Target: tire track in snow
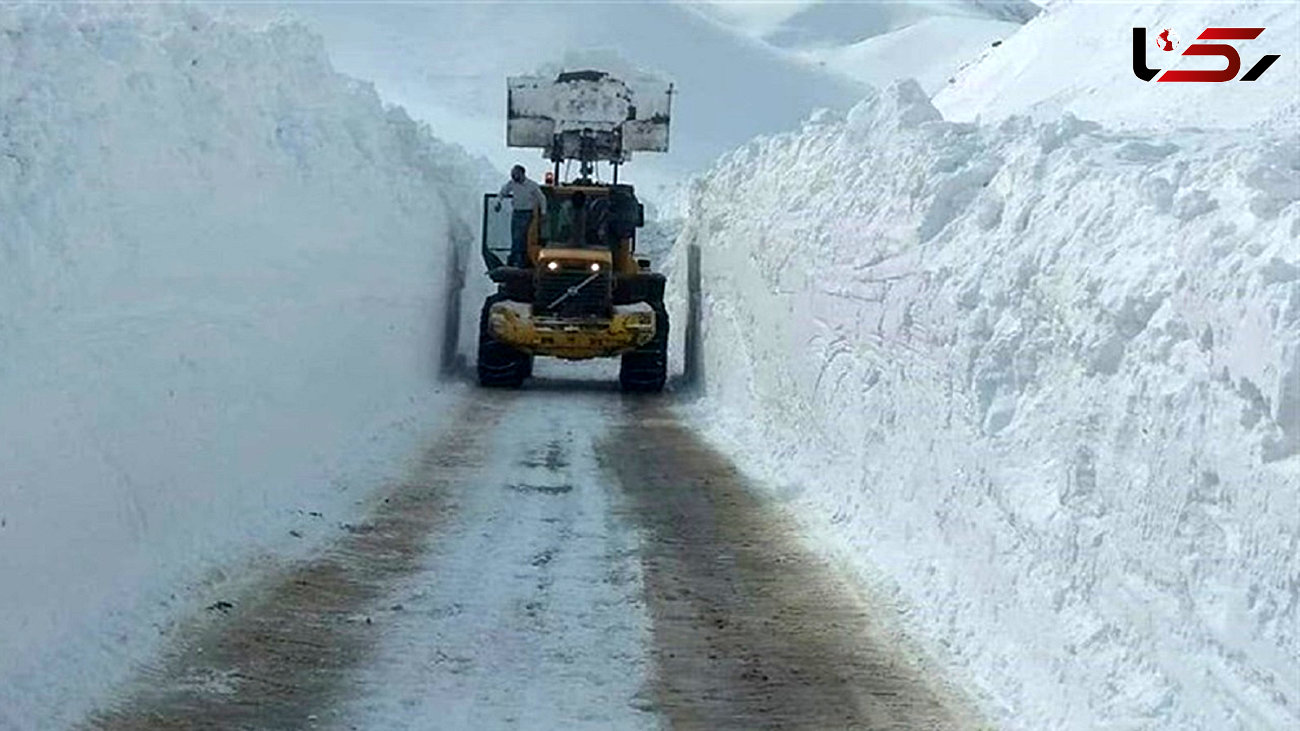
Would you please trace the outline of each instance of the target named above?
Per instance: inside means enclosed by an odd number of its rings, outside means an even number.
[[[595,731],[659,728],[646,688],[651,672],[649,619],[645,612],[636,534],[614,508],[619,496],[597,464],[594,447],[620,419],[620,396],[611,373],[600,373],[601,380],[579,381],[569,377],[587,367],[538,362],[539,376],[518,393],[488,390],[477,395],[482,404],[504,403],[508,411],[485,447],[492,457],[449,494],[458,507],[456,523],[447,526],[419,574],[402,583],[393,597],[405,610],[390,620],[375,661],[359,675],[357,698],[342,711],[340,728],[424,731],[428,729],[555,729]],[[564,378],[545,378],[546,370],[564,374]]]
[[[427,450],[412,477],[377,497],[368,517],[315,559],[253,583],[225,614],[193,623],[117,704],[89,721],[90,728],[112,731],[174,729],[426,729],[430,728],[947,729],[974,727],[930,686],[872,622],[858,596],[800,544],[787,520],[752,494],[731,464],[676,421],[661,399],[621,397],[610,384],[540,379],[521,392],[480,392],[449,420],[448,436]]]
[[[181,629],[177,643],[143,671],[121,701],[87,721],[87,727],[105,731],[276,729],[315,728],[349,691],[355,669],[368,660],[380,629],[371,622],[377,603],[393,584],[414,573],[441,525],[446,524],[456,507],[446,501],[448,489],[488,456],[482,444],[505,408],[468,402],[451,418],[442,438],[427,448],[410,477],[377,496],[362,523],[345,526],[346,534],[314,559],[253,582],[234,602],[213,606],[221,612]]]
[[[667,409],[655,403],[626,401],[626,420],[597,451],[628,497],[628,519],[641,524],[643,576],[654,629],[658,707],[675,729],[952,729],[980,727],[958,701],[948,699],[930,685],[876,624],[856,593],[823,562],[802,546],[790,522],[754,494],[733,465],[676,421]]]

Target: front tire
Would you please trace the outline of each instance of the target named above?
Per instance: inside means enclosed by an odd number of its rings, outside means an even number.
[[[669,318],[663,304],[652,304],[655,314],[656,331],[652,339],[640,347],[622,356],[619,378],[621,390],[630,393],[658,393],[662,391],[667,379],[667,355],[669,332]]]
[[[489,318],[492,305],[506,299],[505,295],[495,294],[486,298],[480,317],[479,340],[477,355],[477,373],[479,385],[484,387],[507,388],[518,388],[530,374],[532,357],[496,339],[491,333]]]

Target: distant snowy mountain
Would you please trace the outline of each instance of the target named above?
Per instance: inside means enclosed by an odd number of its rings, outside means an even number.
[[[915,78],[929,94],[939,90],[962,69],[996,44],[1017,33],[1024,23],[1039,13],[1039,6],[1028,1],[982,2],[975,0],[941,0],[937,2],[808,2],[792,6],[694,6],[699,12],[794,59],[833,76],[880,88],[898,79]]]
[[[1015,24],[1024,23],[1037,14],[1039,6],[1027,1],[983,2],[979,0],[939,0],[934,2],[821,2],[810,5],[789,18],[774,30],[765,35],[765,39],[777,46],[795,48],[844,46],[902,29],[925,20],[937,17],[989,20]]]
[[[934,102],[947,118],[959,120],[992,119],[1023,113],[1039,119],[1056,119],[1063,111],[1118,127],[1159,128],[1171,126],[1244,127],[1267,122],[1296,126],[1300,117],[1300,4],[1198,3],[1166,2],[1124,5],[1062,1],[1047,6],[1042,13],[999,47],[987,51],[936,96]],[[1146,27],[1151,38],[1146,51],[1150,68],[1222,68],[1222,60],[1190,58],[1157,49],[1153,38],[1161,29],[1171,28],[1188,44],[1206,27],[1265,27],[1257,40],[1237,42],[1244,71],[1265,53],[1281,54],[1281,58],[1258,80],[1246,83],[1165,83],[1140,81],[1131,70],[1131,28]]]
[[[369,6],[359,3],[239,8],[245,14],[293,13],[323,35],[333,63],[344,72],[374,81],[382,96],[432,124],[436,133],[489,156],[497,165],[540,160],[537,150],[509,150],[504,146],[505,78],[554,63],[598,64],[613,57],[672,79],[677,85],[670,153],[638,157],[626,172],[634,182],[672,184],[753,136],[794,127],[813,107],[849,108],[865,91],[855,80],[828,74],[674,3],[521,4],[508,6],[481,3]]]
[[[990,49],[1021,29],[1018,23],[974,17],[932,16],[893,31],[871,37],[850,45],[819,48],[794,52],[795,56],[832,72],[879,88],[901,78],[915,78],[929,94],[943,88],[956,73]]]
[[[594,3],[581,6],[477,3],[399,4],[325,3],[239,6],[232,12],[263,18],[287,13],[300,18],[324,37],[331,60],[341,71],[374,81],[381,94],[432,125],[436,133],[486,155],[498,166],[540,160],[535,150],[508,150],[504,144],[504,78],[556,65],[632,65],[668,77],[677,83],[670,153],[640,156],[626,172],[650,197],[658,199],[721,154],[755,136],[794,127],[815,108],[848,109],[867,92],[867,85],[881,86],[898,78],[915,77],[932,92],[996,41],[1011,36],[1039,7],[1028,1],[945,0],[941,2],[863,3],[795,3],[777,6],[658,3]]]

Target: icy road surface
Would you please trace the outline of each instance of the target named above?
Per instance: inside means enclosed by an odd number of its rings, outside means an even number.
[[[164,656],[153,661],[113,707],[87,722],[95,729],[475,729],[802,728],[941,729],[974,727],[963,703],[950,701],[886,640],[860,595],[796,540],[791,525],[740,477],[735,467],[677,422],[666,398],[624,398],[607,382],[542,377],[519,392],[476,391],[455,408],[445,432],[431,441],[410,478],[375,497],[365,519],[341,530],[339,539],[315,559],[275,575],[249,578],[241,595],[195,619]]]

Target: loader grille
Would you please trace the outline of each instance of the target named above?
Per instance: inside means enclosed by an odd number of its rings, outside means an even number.
[[[581,284],[593,275],[587,269],[562,269],[555,272],[540,272],[536,282],[536,295],[534,301],[534,311],[539,314],[546,314],[564,317],[606,317],[611,313],[611,280],[609,271],[598,272],[594,278],[574,294],[564,297],[570,288]],[[562,301],[555,303],[563,297]]]

